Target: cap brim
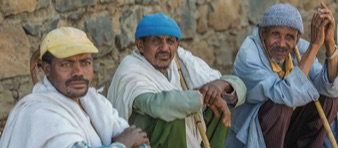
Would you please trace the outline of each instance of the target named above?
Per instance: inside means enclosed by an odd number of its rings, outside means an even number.
[[[60,46],[53,49],[48,50],[52,55],[58,58],[65,58],[76,55],[80,54],[89,53],[97,53],[98,51],[98,50],[94,45],[90,44],[76,43],[72,43],[72,44]]]

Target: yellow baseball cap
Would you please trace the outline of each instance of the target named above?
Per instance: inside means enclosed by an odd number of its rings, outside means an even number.
[[[94,45],[88,38],[86,34],[86,33],[81,30],[71,27],[63,27],[50,31],[43,40],[40,46],[40,60],[44,54],[48,51],[54,56],[58,58],[64,58],[79,54],[86,53],[96,53],[99,51],[98,50]]]

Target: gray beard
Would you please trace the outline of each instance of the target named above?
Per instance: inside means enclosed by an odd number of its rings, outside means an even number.
[[[271,60],[279,64],[279,65],[283,65],[285,61],[285,59],[283,59],[271,58]]]

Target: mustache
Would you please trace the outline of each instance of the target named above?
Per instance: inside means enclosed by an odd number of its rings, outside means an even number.
[[[161,54],[168,54],[171,58],[171,53],[166,51],[161,51],[157,53],[156,52],[155,57],[157,57]]]
[[[286,48],[283,48],[278,46],[275,46],[271,48],[272,51],[277,52],[287,52],[290,51]]]
[[[82,77],[72,77],[72,78],[67,80],[65,83],[66,86],[69,86],[71,82],[76,81],[82,81],[86,83],[88,85],[89,84],[89,80]]]

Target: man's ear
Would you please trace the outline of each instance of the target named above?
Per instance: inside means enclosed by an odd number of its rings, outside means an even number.
[[[296,43],[297,45],[300,39],[300,34],[298,32],[296,39]]]
[[[263,40],[265,39],[265,32],[266,30],[262,28],[260,28],[259,31],[260,38]]]
[[[47,77],[49,77],[49,76],[51,72],[51,64],[50,64],[46,62],[42,62],[42,66],[41,67]]]
[[[137,38],[135,41],[135,43],[140,53],[143,53],[144,51],[144,43],[142,39]]]

